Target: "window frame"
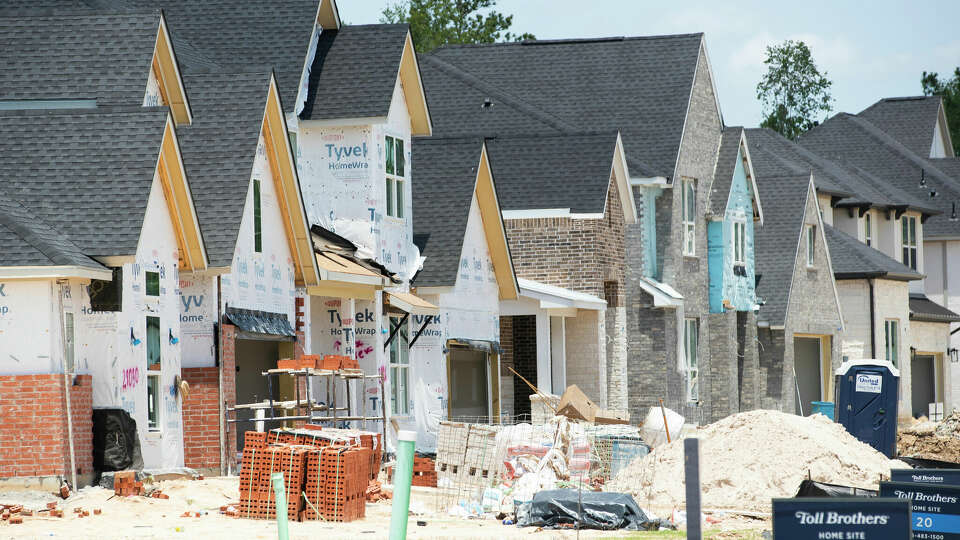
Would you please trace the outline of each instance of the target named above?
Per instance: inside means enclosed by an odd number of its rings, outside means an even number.
[[[746,224],[745,220],[738,219],[733,221],[732,232],[732,240],[733,244],[732,249],[734,266],[746,266],[746,244],[745,240],[746,234]]]
[[[253,179],[253,223],[254,231],[253,235],[254,245],[254,251],[257,253],[263,253],[262,238],[262,184],[260,179]]]
[[[682,178],[682,185],[681,200],[682,254],[686,256],[696,257],[696,183],[695,179],[689,178]]]
[[[385,135],[385,165],[384,172],[385,176],[386,216],[398,219],[405,219],[405,193],[404,189],[408,170],[405,157],[405,143],[403,138],[390,135]]]
[[[145,296],[152,298],[156,298],[160,297],[161,281],[160,271],[145,271],[144,274],[145,279],[144,290]],[[151,293],[151,276],[156,276],[155,287],[156,285],[155,293]]]
[[[391,416],[406,416],[410,414],[410,386],[409,371],[410,367],[409,352],[409,336],[407,332],[408,323],[405,322],[397,331],[395,338],[391,341],[388,352],[388,362],[390,381],[390,398]],[[388,316],[387,320],[391,330],[400,326],[403,317]]]
[[[900,320],[894,318],[884,319],[884,334],[885,360],[890,361],[893,366],[898,367],[899,363],[899,357],[900,335],[899,337]]]
[[[698,319],[694,318],[685,318],[683,331],[684,333],[684,363],[683,367],[685,384],[685,395],[687,403],[695,403],[699,402],[699,387],[698,383],[699,367],[698,349],[699,343],[699,328]]]
[[[161,398],[162,390],[161,380],[162,366],[162,322],[159,316],[146,316],[145,343],[146,347],[147,381],[146,389],[147,395],[147,419],[148,431],[157,432],[161,430],[162,402]],[[151,362],[151,334],[150,329],[152,320],[156,320],[156,362]],[[151,405],[153,408],[151,413]]]
[[[868,246],[872,246],[872,219],[871,215],[868,211],[864,216],[864,243]]]
[[[815,253],[816,249],[816,226],[807,224],[805,228],[806,260],[805,258],[807,268],[814,268],[816,261]]]
[[[919,246],[917,230],[917,216],[901,216],[901,260],[902,264],[914,270],[919,270]]]

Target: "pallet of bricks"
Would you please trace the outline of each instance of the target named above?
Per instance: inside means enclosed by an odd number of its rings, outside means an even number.
[[[428,457],[415,456],[414,459],[412,475],[412,485],[424,487],[437,487],[437,472],[435,468],[435,460]]]
[[[480,500],[484,489],[495,483],[497,470],[496,455],[497,447],[496,438],[497,430],[494,426],[442,421],[439,426],[435,467],[437,478],[437,484],[441,489],[441,498],[450,499],[443,504],[458,504],[460,500]]]
[[[365,493],[372,476],[371,468],[375,466],[378,471],[382,448],[379,434],[352,430],[323,430],[322,434],[317,426],[294,431],[274,430],[268,433],[246,431],[240,478],[240,497],[239,516],[269,520],[276,517],[276,500],[271,483],[271,474],[283,473],[289,520],[320,519],[332,521],[351,521],[365,516]]]

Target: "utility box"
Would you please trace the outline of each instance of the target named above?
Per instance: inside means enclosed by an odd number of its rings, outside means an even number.
[[[896,449],[898,398],[900,372],[889,361],[866,359],[846,362],[836,371],[836,420],[860,441],[870,445],[890,458],[894,457]]]

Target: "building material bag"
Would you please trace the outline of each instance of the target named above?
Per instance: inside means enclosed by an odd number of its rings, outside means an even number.
[[[659,406],[653,406],[650,410],[646,417],[640,430],[640,438],[652,448],[668,442],[667,433],[664,428],[664,416],[666,416],[666,425],[669,430],[669,435],[670,441],[675,441],[680,439],[680,433],[684,424],[684,417],[668,408],[662,408]]]
[[[579,524],[579,528],[607,530],[625,529],[630,530],[643,530],[651,527],[659,527],[659,523],[651,521],[639,507],[631,496],[623,493],[578,491],[573,489],[540,490],[530,502],[523,505],[524,509],[518,512],[518,526],[530,526],[553,528]]]
[[[121,409],[93,409],[93,437],[94,469],[100,472],[126,470],[141,470],[143,466],[139,439],[135,420],[125,411]]]

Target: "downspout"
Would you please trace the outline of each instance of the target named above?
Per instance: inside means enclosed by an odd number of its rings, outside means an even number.
[[[221,276],[217,274],[217,338],[218,342],[217,351],[218,377],[219,428],[220,458],[220,475],[224,477],[227,473],[226,464],[226,444],[225,431],[226,425],[225,416],[226,412],[224,398],[224,380],[222,354],[223,349],[221,296],[222,296]]]
[[[876,345],[875,338],[876,332],[875,309],[874,279],[869,279],[868,282],[869,287],[870,321],[870,332],[871,358],[876,360]]]
[[[70,380],[67,364],[67,347],[65,335],[65,315],[64,317],[63,287],[66,280],[57,280],[57,284],[59,289],[58,298],[58,315],[60,319],[60,341],[62,357],[64,389],[66,408],[69,448],[70,456],[72,489],[77,490],[76,464],[72,416],[72,409],[70,391]]]

